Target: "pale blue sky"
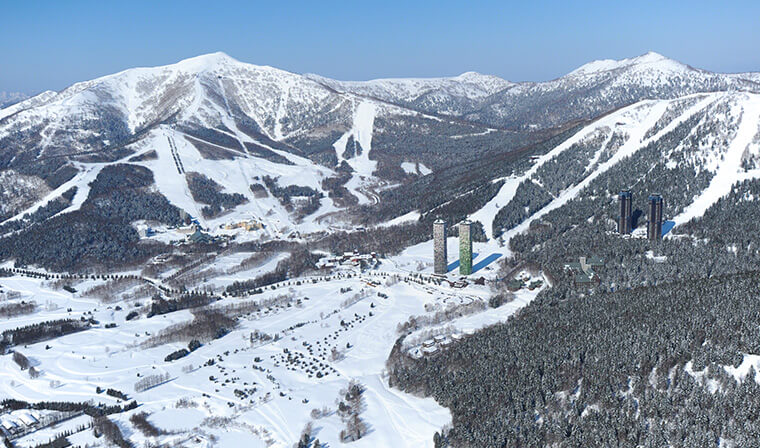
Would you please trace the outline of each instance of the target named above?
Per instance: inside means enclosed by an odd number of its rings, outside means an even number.
[[[33,93],[47,89],[59,90],[73,83],[132,67],[169,64],[199,54],[222,51],[244,62],[274,66],[299,73],[310,72],[340,79],[362,80],[380,77],[426,76],[449,76],[472,70],[497,75],[513,81],[554,79],[593,59],[632,57],[652,50],[699,68],[723,72],[760,71],[760,1],[543,1],[425,2],[405,1],[297,2],[207,1],[34,1],[0,0],[0,90]]]

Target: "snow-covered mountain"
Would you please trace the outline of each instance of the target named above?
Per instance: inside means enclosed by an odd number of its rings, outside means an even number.
[[[346,82],[244,63],[218,52],[160,67],[133,69],[73,85],[60,92],[45,92],[0,110],[0,169],[7,198],[3,220],[34,211],[73,187],[78,187],[70,211],[86,202],[89,185],[106,165],[126,162],[149,168],[156,176],[156,188],[176,206],[198,217],[206,204],[197,202],[190,193],[186,173],[197,172],[209,178],[220,192],[243,196],[235,210],[223,219],[268,216],[280,226],[303,231],[324,230],[330,221],[347,218],[338,212],[353,205],[370,205],[395,196],[379,194],[390,187],[426,177],[424,188],[412,190],[434,192],[435,197],[422,214],[464,192],[436,187],[435,173],[444,173],[450,182],[472,178],[473,165],[487,160],[486,166],[479,168],[479,184],[498,177],[499,157],[550,138],[576,120],[588,120],[649,98],[667,101],[707,92],[730,96],[740,92],[760,92],[759,74],[717,74],[696,69],[653,53],[618,61],[593,61],[556,80],[539,83],[513,83],[496,77],[469,72],[452,78],[400,79]],[[275,198],[288,188],[301,194],[304,186],[325,199],[310,207],[307,217],[296,216],[286,201]],[[730,125],[720,113],[711,119],[715,127]],[[490,230],[498,210],[492,210],[483,225]],[[411,211],[394,203],[390,208],[402,214]],[[410,200],[413,196],[397,193],[395,201]],[[212,217],[207,224],[220,224],[222,218]]]
[[[185,60],[175,64],[161,67],[132,69],[93,80],[75,84],[58,93],[47,92],[0,111],[0,149],[3,168],[19,166],[56,157],[98,153],[101,158],[114,159],[130,144],[164,125],[209,143],[245,153],[254,152],[245,143],[255,144],[260,152],[273,148],[310,158],[329,168],[334,168],[346,158],[351,167],[365,175],[372,175],[372,164],[358,160],[368,156],[372,129],[360,130],[361,125],[371,127],[376,116],[398,121],[419,115],[409,109],[335,90],[307,77],[268,67],[242,63],[222,53],[215,53]],[[354,142],[360,146],[345,154],[347,146]],[[468,131],[484,131],[483,126],[469,126]],[[469,80],[466,85],[474,86],[477,82]]]
[[[189,127],[219,127],[227,120],[236,121],[247,131],[271,138],[282,139],[291,133],[328,118],[330,112],[341,110],[341,98],[319,85],[294,74],[272,68],[240,63],[221,52],[185,60],[169,66],[131,69],[112,75],[76,84],[54,95],[46,95],[42,101],[30,101],[20,104],[3,119],[0,137],[6,139],[10,132],[44,136],[38,155],[55,154],[63,145],[80,144],[68,151],[103,149],[168,120]]]
[[[467,72],[455,77],[445,78],[411,78],[379,79],[367,81],[338,81],[316,75],[304,75],[309,78],[328,86],[340,92],[348,92],[414,108],[433,113],[452,115],[460,115],[462,110],[471,107],[476,107],[478,103],[488,97],[515,85],[516,84],[495,76],[482,74],[474,72]]]
[[[24,100],[28,98],[29,96],[23,93],[19,92],[12,92],[0,91],[0,109],[4,108]]]
[[[160,189],[175,204],[195,214],[196,207],[183,187],[185,170],[201,172],[232,192],[245,195],[257,217],[269,211],[263,204],[273,202],[272,206],[282,211],[274,198],[256,200],[249,187],[265,176],[280,180],[280,186],[299,185],[321,191],[320,180],[332,175],[338,161],[344,160],[360,174],[371,177],[374,164],[368,161],[375,106],[362,99],[337,93],[307,78],[277,69],[240,63],[221,52],[185,60],[165,67],[131,69],[116,74],[76,84],[58,93],[46,92],[0,111],[0,164],[5,172],[17,174],[19,189],[30,182],[29,176],[45,179],[50,189],[35,189],[50,194],[49,200],[72,186],[78,186],[80,197],[104,165],[151,153],[138,163],[148,166],[156,173]],[[321,166],[306,158],[322,151],[327,151],[327,161]],[[364,152],[355,150],[343,157],[348,142],[362,145]],[[344,137],[342,149],[334,144]],[[298,146],[289,143],[292,138],[298,138]],[[27,211],[19,207],[9,213]],[[329,138],[319,146],[322,135]],[[357,181],[351,188],[356,190],[361,182]],[[169,176],[175,170],[177,181]],[[174,188],[162,188],[162,182]],[[241,172],[240,178],[230,177]]]
[[[347,92],[341,92],[314,79],[274,68],[243,63],[219,52],[160,67],[133,69],[73,85],[60,92],[47,92],[0,110],[0,169],[16,175],[44,179],[48,186],[23,195],[28,200],[13,203],[29,204],[31,199],[50,199],[76,185],[79,191],[76,203],[82,203],[88,190],[86,183],[95,179],[103,165],[131,160],[165,175],[156,177],[161,191],[174,204],[195,215],[199,209],[186,190],[169,187],[183,184],[185,171],[199,171],[230,192],[246,196],[248,205],[240,208],[241,213],[259,217],[273,210],[289,225],[288,214],[275,198],[260,199],[249,187],[266,177],[278,180],[280,187],[307,187],[330,198],[316,216],[328,214],[346,205],[370,203],[376,195],[371,190],[381,182],[419,176],[448,161],[447,149],[430,141],[444,134],[493,138],[484,126],[430,117],[405,107]],[[483,96],[497,88],[468,75],[449,82],[451,89]],[[18,207],[4,211],[4,218],[31,210]],[[331,191],[325,190],[321,184],[328,178],[336,178]],[[415,147],[401,142],[408,136],[415,136]],[[31,181],[26,178],[10,191],[16,192]],[[407,81],[398,81],[400,90]]]
[[[471,220],[483,222],[488,236],[503,235],[505,241],[529,228],[532,222],[543,219],[557,225],[563,220],[577,222],[589,219],[603,219],[614,214],[612,210],[617,192],[630,188],[635,189],[637,205],[645,210],[645,197],[652,192],[661,193],[667,200],[667,216],[676,226],[702,216],[709,207],[728,194],[735,183],[760,177],[760,95],[742,92],[721,92],[692,95],[672,100],[645,100],[610,114],[585,127],[564,142],[536,160],[532,167],[520,176],[508,177],[498,193],[482,208],[470,216]]]
[[[554,126],[576,119],[591,118],[610,110],[644,99],[669,99],[700,92],[727,91],[741,91],[760,92],[760,73],[722,74],[700,70],[653,52],[636,57],[619,60],[599,60],[588,63],[553,81],[513,83],[496,77],[469,72],[453,78],[407,79],[384,79],[361,82],[342,82],[315,76],[310,77],[337,90],[380,99],[431,113],[459,116],[475,122],[497,127],[542,127]]]
[[[674,98],[693,93],[730,90],[760,91],[757,74],[716,74],[692,68],[654,53],[619,61],[608,60],[591,62],[556,80],[542,83],[512,83],[499,78],[470,72],[451,78],[409,79],[388,79],[359,82],[337,81],[313,75],[299,75],[269,67],[241,63],[221,52],[189,59],[163,67],[130,69],[113,75],[75,84],[59,93],[47,92],[0,111],[0,142],[5,151],[35,151],[35,157],[103,150],[121,145],[138,134],[166,122],[192,129],[235,128],[257,140],[274,140],[285,143],[293,152],[310,155],[328,151],[336,140],[353,125],[352,119],[360,103],[368,99],[379,104],[379,114],[408,115],[411,109],[438,115],[449,115],[496,127],[544,127],[558,125],[578,118],[592,118],[613,109],[647,98]]]
[[[613,110],[644,99],[670,99],[700,92],[733,91],[760,92],[757,74],[719,74],[697,69],[655,53],[648,53],[638,57],[616,61],[606,60],[591,62],[558,79],[540,83],[523,83],[511,89],[495,94],[483,101],[480,108],[463,114],[469,119],[502,126],[513,127],[529,126],[540,127],[554,126],[571,120],[595,117],[603,110]]]

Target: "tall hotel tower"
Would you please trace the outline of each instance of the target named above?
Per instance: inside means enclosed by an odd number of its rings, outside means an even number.
[[[620,213],[618,223],[618,230],[620,234],[630,234],[632,231],[632,194],[630,190],[624,190],[619,193]]]
[[[654,241],[660,240],[662,237],[662,220],[663,200],[660,194],[651,194],[649,197],[649,220],[647,228],[647,235],[649,240]]]
[[[438,218],[433,224],[434,248],[434,273],[437,274],[443,275],[447,273],[447,247],[446,243],[447,237],[446,222]]]
[[[459,248],[460,252],[459,257],[460,261],[459,268],[460,275],[468,275],[472,273],[472,240],[471,236],[472,224],[468,219],[459,224],[458,228],[459,236]]]

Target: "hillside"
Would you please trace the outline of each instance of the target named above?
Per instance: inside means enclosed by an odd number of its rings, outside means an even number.
[[[573,127],[610,111],[647,98],[677,98],[698,92],[758,90],[756,74],[724,75],[700,71],[653,53],[620,61],[594,61],[557,80],[543,83],[513,83],[491,76],[469,73],[450,78],[390,79],[361,82],[336,81],[314,75],[299,75],[268,67],[242,63],[220,52],[186,60],[169,66],[134,69],[76,84],[58,93],[46,92],[0,110],[0,169],[7,180],[7,204],[0,218],[17,218],[36,209],[76,185],[79,204],[85,200],[87,185],[104,165],[155,155],[156,161],[138,161],[168,175],[175,160],[194,165],[184,171],[199,171],[232,194],[245,195],[248,206],[237,209],[238,214],[259,219],[271,210],[280,226],[308,232],[327,228],[314,221],[360,221],[376,223],[414,212],[424,215],[435,212],[452,218],[475,212],[486,198],[478,199],[466,209],[448,212],[440,208],[487,181],[496,182],[522,170],[527,155],[541,155],[569,135]],[[280,187],[307,187],[329,199],[311,204],[306,224],[276,201],[265,201],[256,208],[250,186],[266,176],[278,180]],[[170,177],[159,176],[158,189],[172,204],[201,219],[205,204],[187,200],[189,190],[177,191]],[[367,210],[335,213],[356,206],[369,206]],[[309,172],[297,181],[287,173]],[[231,168],[241,176],[225,180]],[[175,150],[166,150],[171,140]]]
[[[514,83],[496,77],[474,73],[466,73],[453,78],[392,80],[381,79],[363,82],[340,82],[317,77],[315,79],[338,90],[380,99],[431,113],[439,113],[458,117],[498,128],[543,128],[555,126],[572,120],[594,118],[602,113],[645,99],[672,99],[700,92],[739,91],[760,92],[760,79],[756,73],[728,74],[713,73],[694,68],[656,53],[651,52],[637,57],[620,60],[601,60],[588,63],[562,77],[550,81]]]
[[[594,61],[548,83],[515,83],[471,72],[449,78],[340,81],[243,63],[219,52],[161,67],[132,69],[23,100],[0,110],[0,378],[0,436],[19,446],[192,446],[333,447],[669,446],[757,446],[758,413],[752,411],[760,359],[755,285],[760,277],[760,77],[756,74],[713,74],[651,53],[631,59]],[[661,242],[645,239],[648,194],[661,193],[667,229]],[[448,221],[447,274],[433,275],[432,220]],[[473,220],[472,275],[459,275],[458,222]],[[617,233],[618,193],[625,188],[633,191],[633,233]],[[594,256],[594,283],[579,282],[575,263]]]
[[[678,225],[702,214],[707,208],[730,191],[731,185],[741,179],[755,176],[755,161],[760,150],[760,97],[754,94],[738,93],[714,93],[693,95],[673,100],[646,101],[627,107],[605,117],[584,128],[540,158],[522,175],[504,179],[505,183],[485,207],[470,215],[470,219],[484,223],[488,235],[498,236],[513,228],[511,235],[527,229],[530,223],[574,200],[594,197],[600,210],[612,207],[617,191],[629,188],[636,189],[638,206],[644,208],[643,201],[649,193],[658,192],[668,198],[668,214]]]

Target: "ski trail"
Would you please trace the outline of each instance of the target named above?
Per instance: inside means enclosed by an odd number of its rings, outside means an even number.
[[[355,173],[345,186],[352,194],[358,198],[360,204],[373,203],[368,194],[363,191],[367,180],[372,178],[378,162],[369,159],[374,127],[374,123],[377,113],[377,106],[373,101],[363,100],[357,105],[353,115],[352,127],[337,140],[333,144],[339,164],[345,161],[354,169]],[[352,137],[361,147],[361,154],[355,155],[348,159],[345,158],[348,140]]]
[[[501,208],[505,206],[514,198],[518,186],[526,179],[532,177],[539,168],[545,163],[583,139],[596,130],[603,124],[596,123],[582,129],[578,132],[547,153],[541,156],[535,164],[526,172],[520,176],[511,176],[503,179],[505,182],[496,195],[479,210],[469,216],[470,221],[480,221],[483,225],[487,238],[492,240],[493,236],[492,224],[496,215]],[[631,109],[638,105],[632,105]],[[495,181],[502,180],[497,178]]]
[[[353,116],[352,127],[337,140],[333,144],[338,159],[338,163],[347,160],[349,164],[358,174],[366,176],[371,176],[376,166],[376,162],[370,160],[369,155],[373,134],[374,122],[377,112],[377,107],[372,101],[362,101],[356,108]],[[346,144],[351,136],[361,147],[363,153],[354,156],[348,159],[345,159]]]
[[[224,101],[227,114],[228,117],[232,117],[231,108],[230,110],[229,102],[226,95],[225,89],[221,81],[221,79],[217,78],[217,83],[221,93],[221,95]]]
[[[194,82],[194,95],[191,103],[182,113],[182,117],[188,118],[197,115],[197,113],[200,109],[202,105],[204,97],[203,90],[201,85],[200,80],[196,75]]]
[[[157,188],[172,204],[192,214],[205,226],[206,224],[197,203],[193,199],[186,181],[184,174],[179,173],[174,160],[173,151],[185,150],[185,155],[188,156],[187,150],[190,145],[179,132],[173,130],[167,126],[161,126],[152,139],[152,147],[158,153],[158,159],[147,166],[155,173],[154,180]],[[176,145],[179,140],[181,147],[171,148],[170,141]],[[176,140],[172,138],[175,134],[180,137]],[[184,165],[181,169],[184,173]]]
[[[575,197],[596,178],[624,159],[633,155],[640,149],[645,147],[650,143],[657,140],[706,107],[716,99],[711,95],[695,105],[654,135],[646,139],[643,138],[647,131],[654,126],[667,109],[668,101],[658,101],[648,113],[644,121],[634,128],[625,144],[619,148],[615,155],[605,162],[599,165],[597,169],[578,184],[561,192],[557,198],[515,227],[505,232],[502,237],[508,247],[509,240],[514,236],[527,230],[531,223],[535,220],[562,206]]]
[[[362,148],[362,153],[356,157],[352,166],[360,175],[371,176],[377,163],[369,159],[369,154],[371,150],[371,143],[373,135],[374,120],[377,112],[375,103],[364,101],[357,107],[354,118],[354,136]]]
[[[742,103],[742,118],[735,137],[731,143],[723,161],[720,165],[709,185],[697,198],[678,215],[673,218],[676,226],[702,216],[706,210],[721,198],[729,194],[733,185],[743,177],[739,175],[744,152],[752,143],[757,132],[760,121],[760,98],[756,95],[750,95]]]
[[[650,108],[645,122],[640,123],[629,130],[629,137],[624,145],[619,148],[614,156],[600,165],[582,181],[576,186],[564,191],[544,208],[550,208],[544,212],[540,209],[541,216],[562,205],[573,197],[565,197],[569,193],[575,195],[580,190],[579,186],[585,187],[588,183],[616,163],[652,141],[671,131],[684,120],[701,110],[714,100],[714,96],[710,95],[685,112],[666,126],[655,135],[643,140],[646,130],[652,127],[663,114],[668,105],[668,101],[647,101]],[[613,127],[627,113],[641,107],[641,103],[637,103],[586,127],[544,155],[525,173],[521,176],[512,176],[507,178],[505,183],[497,194],[481,209],[470,215],[470,220],[481,222],[488,238],[493,238],[492,225],[494,219],[500,208],[504,207],[514,198],[518,186],[525,180],[531,178],[542,165],[599,129],[605,126]],[[504,240],[508,241],[516,232],[505,232]],[[522,223],[529,223],[538,216],[534,215]],[[515,228],[525,229],[521,224]],[[652,115],[657,115],[653,122]]]
[[[344,159],[344,154],[346,149],[347,143],[352,131],[350,130],[342,135],[333,145],[336,153],[339,165]]]

